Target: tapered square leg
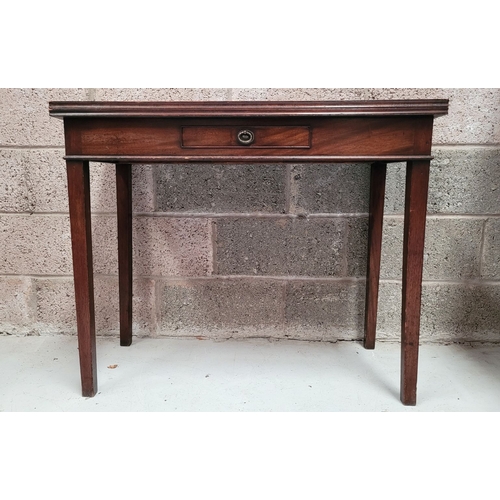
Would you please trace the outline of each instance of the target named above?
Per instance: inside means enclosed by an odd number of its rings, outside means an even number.
[[[364,347],[368,349],[374,349],[375,345],[378,301],[380,270],[382,235],[385,191],[386,173],[386,163],[374,163],[371,167],[369,216],[368,239],[368,252],[365,315],[365,326]]]
[[[419,161],[409,161],[407,165],[406,185],[403,254],[402,294],[402,328],[401,351],[401,401],[406,405],[416,405],[416,398],[418,363],[419,337],[421,302],[422,276],[428,189],[430,161]]]
[[[91,397],[97,393],[97,374],[94,299],[91,227],[90,200],[89,163],[85,161],[67,161],[67,170],[70,220],[71,230],[76,310],[82,390],[82,396]]]
[[[118,255],[119,277],[119,300],[120,322],[120,346],[130,346],[132,342],[132,187],[131,164],[116,164],[117,207],[118,233]]]

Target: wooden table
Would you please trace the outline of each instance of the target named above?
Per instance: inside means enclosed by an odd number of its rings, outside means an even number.
[[[373,350],[375,343],[386,167],[389,162],[407,162],[404,231],[402,290],[402,310],[401,401],[407,405],[416,405],[416,395],[423,255],[433,118],[448,112],[448,100],[402,100],[404,101],[284,102],[50,102],[50,116],[64,118],[65,141],[79,350],[83,396],[91,397],[97,393],[96,353],[89,175],[89,161],[116,163],[120,321],[120,344],[128,347],[132,340],[132,212],[131,163],[227,162],[292,163],[319,162],[330,163],[371,162],[371,175],[364,347]]]

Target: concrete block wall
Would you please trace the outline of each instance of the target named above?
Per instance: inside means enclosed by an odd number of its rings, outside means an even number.
[[[252,336],[319,340],[362,339],[365,287],[369,166],[323,165],[200,165],[194,167],[187,165],[145,165],[133,167],[134,247],[134,334],[138,336],[199,336],[219,338]],[[18,335],[76,334],[62,121],[48,117],[49,100],[269,100],[450,98],[450,114],[436,120],[428,207],[421,336],[422,342],[500,342],[500,89],[235,89],[0,89],[0,333]],[[92,163],[91,172],[97,333],[118,336],[118,302],[114,166]],[[393,164],[388,169],[378,332],[379,339],[399,339],[400,333],[401,256],[404,191],[404,164]]]

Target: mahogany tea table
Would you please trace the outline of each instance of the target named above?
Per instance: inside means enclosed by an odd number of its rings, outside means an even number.
[[[387,163],[407,162],[406,179],[402,286],[401,401],[406,405],[416,405],[416,396],[423,258],[429,172],[434,118],[448,113],[448,100],[236,102],[50,102],[49,107],[50,116],[64,118],[65,141],[79,353],[83,397],[93,397],[97,391],[96,353],[89,173],[89,161],[116,163],[119,279],[120,345],[129,346],[132,340],[132,214],[131,163],[227,162],[236,163],[339,163],[369,162],[371,166],[368,248],[364,347],[373,350],[375,343],[386,171]]]

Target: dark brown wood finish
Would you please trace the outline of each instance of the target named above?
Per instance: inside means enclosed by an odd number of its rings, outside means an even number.
[[[66,158],[87,158],[109,162],[150,161],[151,157],[156,157],[156,162],[181,161],[236,161],[243,157],[246,161],[276,161],[284,157],[293,161],[307,162],[356,161],[362,157],[374,162],[382,158],[395,161],[404,161],[410,158],[429,158],[431,144],[420,143],[417,139],[432,123],[432,115],[402,117],[392,116],[358,117],[282,117],[234,119],[222,118],[207,119],[185,118],[125,118],[69,117],[65,121],[72,131],[71,141],[66,142]],[[238,145],[232,142],[230,136],[243,129],[251,129],[256,135],[256,141],[248,146]],[[272,144],[266,143],[260,131],[264,129],[279,131],[287,130],[288,133],[274,133]],[[198,143],[193,143],[192,129],[204,132],[198,136]],[[225,144],[220,136],[228,130],[228,136]]]
[[[258,117],[339,116],[394,116],[426,115],[439,116],[446,115],[448,111],[448,100],[438,99],[430,99],[424,100],[368,100],[346,101],[228,101],[219,102],[207,101],[161,102],[141,101],[131,102],[117,101],[111,102],[77,101],[49,102],[49,112],[51,116],[60,117],[78,116],[119,117],[172,117],[176,118],[193,117],[207,117],[211,118],[230,117]]]
[[[367,280],[366,286],[365,319],[365,328],[364,347],[368,349],[374,349],[375,345],[380,271],[383,219],[385,193],[386,171],[387,165],[384,163],[373,163],[371,167],[369,214],[368,243]]]
[[[94,299],[92,249],[90,199],[89,163],[81,161],[67,161],[67,168],[70,222],[71,230],[74,280],[79,353],[82,385],[82,395],[86,397],[93,397],[97,391],[96,339],[95,332]]]
[[[418,361],[419,335],[423,261],[428,189],[430,161],[414,161],[408,162],[407,169],[405,203],[405,214],[403,252],[402,298],[401,381],[401,401],[406,405],[416,405],[416,396]]]
[[[129,164],[116,165],[117,212],[118,230],[118,255],[119,277],[119,300],[120,322],[120,346],[130,346],[132,342],[132,227],[132,166]]]
[[[424,231],[433,119],[448,112],[448,100],[406,100],[402,101],[300,102],[56,102],[49,104],[50,115],[64,118],[73,244],[77,314],[83,390],[85,396],[96,392],[94,315],[88,174],[88,160],[117,163],[121,344],[129,345],[132,338],[132,272],[131,163],[200,162],[372,162],[365,346],[373,349],[375,340],[386,163],[398,161],[408,161],[404,243],[401,398],[404,404],[415,404]],[[255,140],[246,146],[237,140],[240,130],[251,130]]]
[[[255,126],[250,127],[255,136],[254,141],[249,146],[241,144],[238,140],[238,133],[247,129],[247,124],[238,126],[187,126],[182,128],[181,148],[212,148],[216,149],[225,148],[250,148],[255,149],[278,148],[282,149],[291,148],[311,148],[311,143],[310,137],[311,133],[310,127],[277,126],[273,127]]]

